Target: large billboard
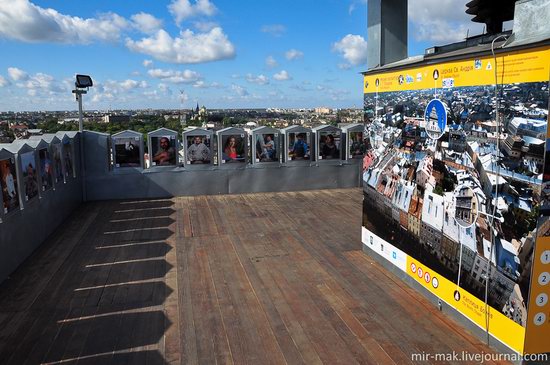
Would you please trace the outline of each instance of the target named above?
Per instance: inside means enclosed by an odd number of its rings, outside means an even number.
[[[512,52],[451,62],[366,74],[364,80],[364,101],[368,146],[363,162],[364,200],[362,241],[364,246],[382,256],[439,298],[518,353],[550,351],[550,343],[540,346],[526,340],[532,327],[550,336],[550,306],[533,304],[533,298],[548,298],[540,293],[531,293],[536,263],[541,243],[542,208],[549,97],[549,68],[550,50],[546,48]]]

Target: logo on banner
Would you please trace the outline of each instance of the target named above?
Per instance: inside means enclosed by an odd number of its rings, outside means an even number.
[[[476,59],[474,62],[474,67],[477,71],[478,70],[482,68],[482,61],[480,59]]]
[[[399,85],[402,85],[404,83],[404,79],[403,75],[399,75],[398,80]]]
[[[454,293],[454,298],[457,302],[460,301],[461,297],[461,295],[459,291],[457,289]]]
[[[442,87],[445,88],[453,88],[454,86],[454,78],[447,78],[442,80]]]

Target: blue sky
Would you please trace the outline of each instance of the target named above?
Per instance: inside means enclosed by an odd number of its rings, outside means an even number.
[[[297,107],[360,107],[362,103],[361,73],[366,67],[366,0],[280,0],[276,1],[182,0],[55,1],[33,0],[0,0],[0,110],[73,110],[76,106],[70,91],[76,73],[91,74],[96,85],[85,98],[85,107],[90,109],[167,108],[191,107],[198,102],[210,108]],[[456,0],[409,0],[409,55],[419,54],[431,45],[451,42],[463,38],[467,29],[474,32],[480,27],[469,21],[462,3],[458,8]],[[438,9],[439,19],[432,19],[433,9]]]

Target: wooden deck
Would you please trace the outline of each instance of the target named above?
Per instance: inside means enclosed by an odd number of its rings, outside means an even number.
[[[215,364],[410,364],[412,353],[471,352],[490,351],[487,347],[438,311],[422,297],[361,252],[360,234],[362,193],[359,189],[289,193],[194,197],[147,201],[98,202],[85,204],[0,288],[0,364]]]

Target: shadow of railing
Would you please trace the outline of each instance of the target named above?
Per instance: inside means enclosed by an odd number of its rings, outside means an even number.
[[[71,251],[55,273],[41,284],[39,293],[21,292],[25,295],[36,295],[26,308],[17,308],[17,301],[10,305],[10,300],[3,300],[0,309],[0,324],[10,311],[14,316],[13,320],[7,322],[8,328],[0,328],[0,364],[47,363],[55,364],[76,363],[100,364],[105,363],[142,363],[165,364],[160,344],[166,331],[172,324],[165,314],[164,303],[172,291],[164,280],[172,265],[164,258],[172,248],[167,242],[173,235],[174,214],[173,201],[155,201],[125,202],[100,204],[96,221],[82,233],[82,239],[66,249]],[[15,286],[11,285],[0,291],[0,296],[8,299]],[[51,242],[50,249],[55,250],[62,242]],[[40,262],[35,265],[47,265],[49,262]]]
[[[77,364],[80,365],[116,364],[140,364],[161,365],[168,364],[158,350],[149,350],[147,351],[136,351],[104,354],[98,355],[93,355],[85,357],[81,357],[74,359],[63,360],[62,364],[73,365]],[[43,364],[48,365],[61,364],[61,362],[52,362],[48,363]]]

